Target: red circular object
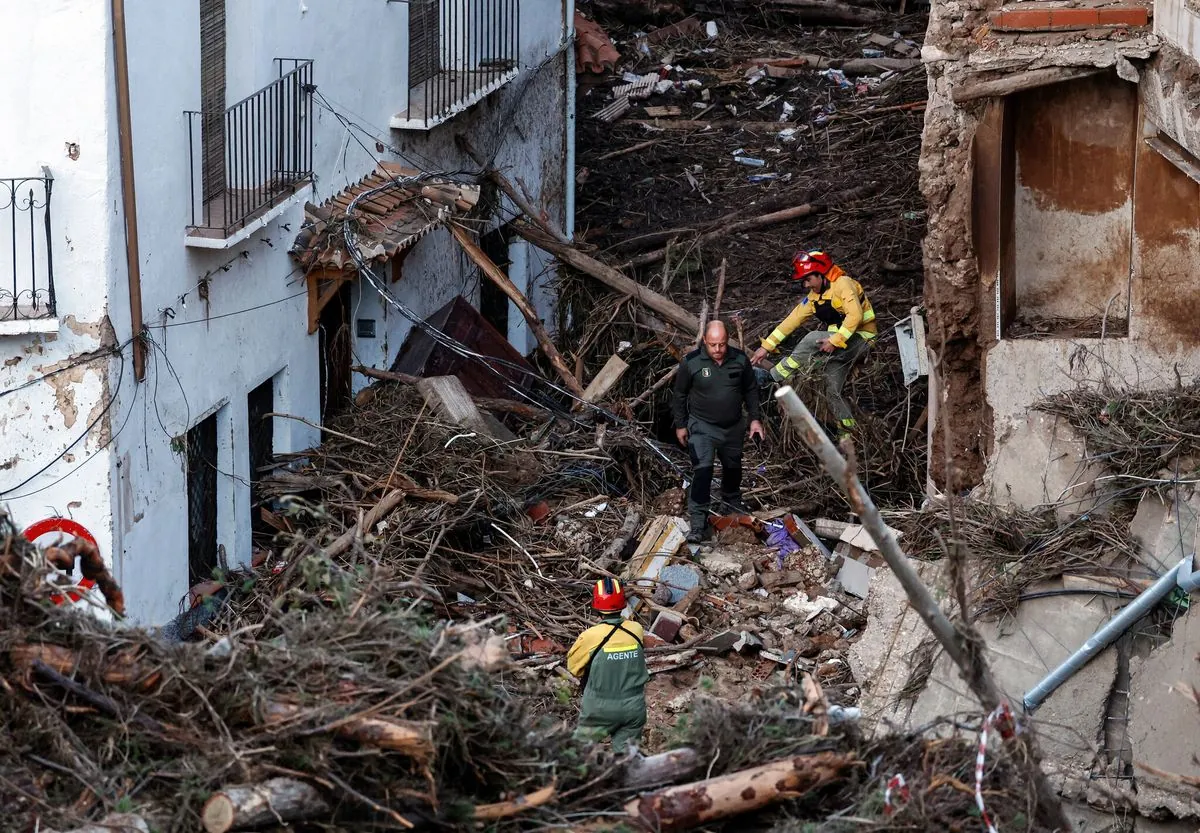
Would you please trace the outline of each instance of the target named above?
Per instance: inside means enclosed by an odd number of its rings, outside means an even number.
[[[83,539],[98,547],[96,539],[84,526],[73,520],[65,518],[58,517],[44,519],[28,526],[21,534],[30,541],[48,533],[59,532]],[[77,585],[84,590],[95,587],[95,581],[84,577]],[[66,596],[72,603],[80,600],[81,594],[70,590]],[[63,604],[65,598],[57,593],[51,596],[51,602],[57,605]]]

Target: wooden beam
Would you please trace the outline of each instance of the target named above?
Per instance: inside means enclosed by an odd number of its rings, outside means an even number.
[[[956,105],[988,97],[999,97],[1054,84],[1107,72],[1109,68],[1099,68],[1090,67],[1049,67],[1010,74],[995,78],[980,80],[973,76],[969,76],[952,90],[952,99]]]
[[[696,240],[697,244],[702,245],[738,232],[762,228],[805,217],[823,211],[824,205],[805,204],[798,206],[769,213],[761,216],[733,222],[703,234]],[[633,257],[623,268],[639,267],[654,264],[663,260],[667,254],[665,248]]]
[[[540,319],[527,298],[512,282],[509,278],[479,247],[471,238],[466,229],[457,223],[449,223],[449,229],[462,248],[484,273],[517,307],[533,332],[542,351],[547,357],[567,387],[575,396],[583,397],[584,390],[551,340]]]
[[[621,294],[629,296],[687,333],[694,333],[698,326],[698,319],[688,311],[656,292],[629,278],[616,269],[584,253],[569,243],[564,243],[530,223],[515,220],[509,225],[516,233],[534,245],[553,255],[566,264],[592,277]]]
[[[596,402],[606,395],[628,369],[628,364],[617,355],[612,355],[601,370],[592,380],[583,394],[583,399],[589,402]]]

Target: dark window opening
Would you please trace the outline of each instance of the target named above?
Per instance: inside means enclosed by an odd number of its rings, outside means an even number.
[[[202,142],[202,200],[206,203],[217,198],[224,192],[226,185],[225,160],[226,38],[226,17],[225,0],[200,0],[201,102]]]
[[[217,478],[217,418],[215,413],[188,430],[186,437],[189,586],[211,579],[218,563],[217,517],[218,513]]]
[[[322,422],[347,409],[351,401],[352,379],[351,371],[353,350],[351,323],[351,288],[349,282],[343,282],[337,294],[321,311],[319,323],[319,364]]]
[[[247,397],[249,470],[250,474],[251,528],[255,534],[273,534],[273,529],[262,518],[259,510],[262,500],[260,485],[265,470],[272,463],[274,448],[274,419],[266,415],[274,412],[274,379],[268,379],[249,393]]]
[[[496,284],[480,271],[480,293],[479,310],[483,318],[507,338],[509,331],[509,316],[510,300]],[[480,241],[480,249],[507,275],[511,264],[509,254],[509,241],[506,229],[502,228],[483,235]]]

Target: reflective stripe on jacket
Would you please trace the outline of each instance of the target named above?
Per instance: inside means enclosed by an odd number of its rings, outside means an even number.
[[[619,617],[609,617],[583,632],[568,652],[567,665],[569,672],[579,679],[588,673],[585,695],[607,699],[620,699],[642,695],[649,678],[643,647],[644,630],[639,623],[625,620]]]
[[[877,332],[875,313],[861,285],[835,265],[830,271],[828,288],[823,292],[810,292],[791,312],[762,343],[763,347],[772,352],[803,323],[815,315],[827,325],[830,343],[839,348],[845,348],[848,339],[857,331],[865,339],[873,338]]]

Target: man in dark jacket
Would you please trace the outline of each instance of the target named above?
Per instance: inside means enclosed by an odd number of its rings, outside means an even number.
[[[729,347],[726,326],[715,320],[708,324],[701,347],[685,356],[676,374],[673,403],[673,415],[678,441],[688,449],[693,467],[693,476],[688,503],[690,526],[687,542],[698,543],[706,536],[714,459],[719,459],[722,465],[721,500],[725,511],[744,511],[741,498],[742,452],[748,413],[750,438],[763,438],[758,388],[753,368],[745,352]]]

